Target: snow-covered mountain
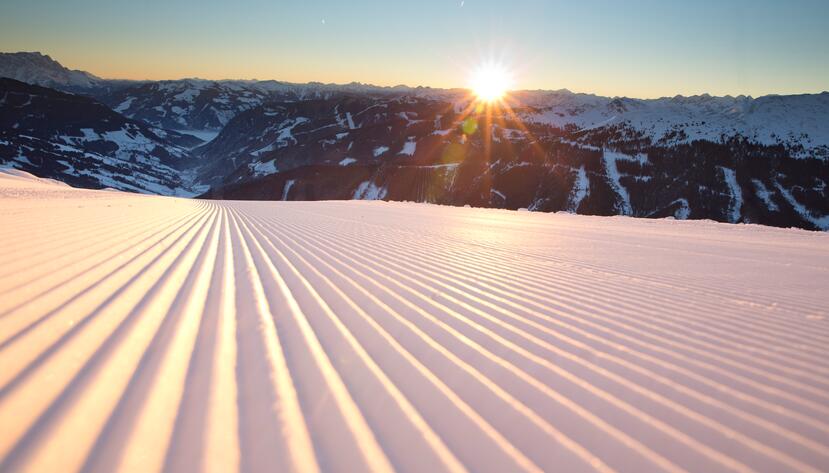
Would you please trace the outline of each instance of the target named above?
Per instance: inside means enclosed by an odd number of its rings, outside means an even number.
[[[433,131],[442,114],[453,114],[451,105],[443,102],[411,97],[378,97],[348,94],[326,99],[276,103],[267,104],[242,113],[230,122],[214,140],[195,151],[203,167],[200,171],[201,182],[212,185],[234,183],[310,165],[343,166],[356,163],[392,163],[398,155],[409,159],[414,149],[410,141],[414,134],[424,135]],[[427,124],[421,117],[427,116],[431,122]]]
[[[375,198],[608,215],[619,214],[647,217],[669,216],[829,229],[829,93],[791,96],[740,97],[682,96],[647,100],[579,94],[566,91],[521,91],[512,93],[506,104],[488,112],[477,109],[468,91],[350,84],[295,84],[273,81],[212,81],[196,79],[132,83],[95,79],[61,82],[56,88],[89,95],[113,109],[109,111],[152,142],[120,143],[119,150],[132,149],[138,157],[169,155],[156,169],[145,160],[144,173],[160,172],[167,178],[130,180],[132,157],[111,156],[108,172],[120,173],[128,183],[120,188],[163,193],[184,193],[215,187],[208,195],[269,199],[318,199]],[[113,136],[101,140],[97,128],[75,126],[70,133],[54,129],[56,136],[74,136],[72,140],[37,146],[14,126],[22,112],[4,99],[3,112],[17,118],[4,127],[5,160],[37,159],[38,153],[52,157],[50,163],[66,162],[64,147],[82,142],[85,154],[76,155],[73,166],[47,175],[82,185],[107,185],[77,171],[84,160],[95,160],[97,142],[117,143]],[[55,75],[62,67],[49,58],[11,72],[36,82]],[[49,129],[53,116],[46,106],[33,130]],[[84,135],[83,128],[92,129],[97,135]],[[78,89],[78,83],[95,86]]]
[[[404,86],[392,87],[379,87],[355,83],[342,85],[317,83],[295,84],[275,81],[231,80],[214,81],[199,79],[182,79],[141,84],[97,95],[99,99],[130,118],[139,119],[160,127],[184,130],[198,134],[202,132],[215,135],[233,118],[241,112],[270,102],[293,102],[324,99],[341,94],[353,94],[373,96],[408,95],[425,94],[432,90],[427,88],[413,89]]]
[[[365,198],[420,201],[462,205],[648,217],[704,218],[732,222],[749,222],[822,229],[829,228],[829,165],[819,127],[795,140],[785,125],[796,126],[795,119],[775,126],[781,141],[761,140],[745,129],[746,123],[760,123],[759,115],[772,116],[765,102],[735,121],[733,131],[694,139],[682,135],[683,131],[676,116],[651,114],[652,121],[622,119],[614,123],[594,123],[588,115],[599,117],[616,102],[587,96],[594,105],[574,108],[573,103],[586,97],[558,93],[570,99],[570,106],[513,103],[513,110],[473,110],[469,102],[407,97],[336,97],[326,100],[269,104],[239,114],[214,141],[198,149],[201,181],[214,187],[210,197],[303,200]],[[826,94],[811,96],[812,106],[798,108],[803,123],[829,118]],[[686,116],[697,120],[705,106],[688,107]],[[641,107],[666,108],[663,100],[643,101]],[[708,121],[726,123],[724,117],[709,113]],[[529,94],[530,99],[544,98],[539,94]],[[794,103],[807,101],[799,96]],[[551,116],[561,120],[552,124]]]
[[[526,121],[550,125],[561,128],[572,126],[585,130],[618,126],[627,127],[650,138],[652,142],[667,145],[687,143],[697,140],[719,142],[734,136],[740,136],[762,145],[784,145],[798,157],[829,157],[829,93],[784,96],[772,95],[755,98],[743,96],[735,97],[715,97],[707,95],[653,99],[610,98],[586,94],[577,94],[563,91],[525,91],[514,94],[511,100]]]
[[[0,163],[11,165],[40,176],[61,180],[74,185],[93,188],[110,187],[126,190],[172,195],[188,195],[193,193],[181,171],[188,163],[190,148],[200,143],[197,138],[149,126],[142,122],[130,120],[89,98],[65,93],[8,79],[0,79]]]
[[[101,100],[108,104],[116,111],[134,119],[142,120],[155,126],[176,129],[210,132],[218,132],[238,113],[271,100],[271,94],[254,85],[256,83],[240,81],[211,81],[196,79],[153,82],[139,85],[100,96]]]
[[[68,69],[50,57],[39,52],[16,52],[14,53],[0,53],[0,77],[10,78],[27,83],[65,90],[82,90],[100,87],[104,81],[88,72]]]

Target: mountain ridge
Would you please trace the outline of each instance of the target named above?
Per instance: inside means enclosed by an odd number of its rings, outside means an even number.
[[[313,86],[346,90],[350,87],[363,88],[380,91],[404,91],[408,92],[419,91],[454,92],[468,93],[468,89],[464,87],[436,87],[425,85],[409,85],[405,84],[387,85],[380,85],[355,81],[344,83],[327,82],[314,80],[306,82],[295,82],[285,81],[273,78],[268,79],[250,78],[233,78],[211,79],[194,76],[177,78],[155,79],[125,79],[103,78],[84,70],[71,70],[63,66],[49,55],[38,51],[26,52],[0,52],[0,66],[6,60],[3,56],[18,55],[28,55],[46,57],[68,71],[81,73],[103,82],[126,83],[138,84],[163,82],[196,81],[223,83],[248,83],[255,84],[276,83],[282,85],[295,87],[300,86]],[[650,97],[635,97],[623,95],[604,95],[588,92],[577,92],[564,88],[557,89],[527,88],[522,88],[510,90],[511,93],[553,93],[562,92],[571,94],[597,97],[611,99],[628,99],[646,101],[679,98],[709,97],[714,98],[744,98],[755,99],[765,97],[774,97],[811,96],[816,95],[829,94],[829,90],[799,93],[770,93],[757,96],[742,94],[734,95],[730,94],[718,95],[708,93],[678,94],[672,96]],[[0,74],[5,70],[0,67]],[[0,75],[0,77],[15,77]]]
[[[190,79],[113,85],[104,80],[98,88],[69,91],[101,105],[86,116],[63,115],[39,122],[29,115],[44,116],[53,105],[1,98],[0,161],[41,176],[93,187],[109,186],[133,191],[218,198],[282,200],[363,199],[400,200],[552,212],[561,210],[584,214],[707,219],[829,230],[829,93],[749,97],[679,96],[657,99],[612,98],[566,90],[513,92],[501,102],[482,108],[466,89],[376,88],[357,83],[343,86],[299,85],[275,81],[217,81]],[[16,126],[27,119],[34,124],[23,134]],[[49,136],[26,137],[53,126]],[[107,120],[121,124],[113,131]]]

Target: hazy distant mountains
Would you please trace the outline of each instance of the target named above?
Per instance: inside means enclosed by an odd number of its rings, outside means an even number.
[[[94,187],[108,186],[157,193],[196,194],[211,188],[208,197],[287,199],[373,198],[595,214],[710,219],[829,229],[829,93],[796,96],[736,97],[677,97],[649,100],[602,97],[565,91],[525,91],[512,94],[510,111],[472,112],[466,91],[400,87],[386,88],[361,85],[292,84],[273,81],[210,81],[194,79],[156,82],[107,81],[80,71],[72,71],[37,53],[0,54],[0,74],[86,96],[72,96],[11,81],[0,82],[0,161],[43,176]]]
[[[274,81],[247,81],[235,80],[213,81],[197,79],[176,80],[144,83],[125,88],[114,88],[111,92],[93,93],[97,98],[128,117],[143,120],[156,126],[176,129],[219,132],[238,113],[266,103],[289,101],[300,101],[330,97],[334,94],[350,93],[382,96],[417,93],[417,89],[411,89],[406,87],[386,88],[356,84],[338,85],[316,84],[293,84]]]

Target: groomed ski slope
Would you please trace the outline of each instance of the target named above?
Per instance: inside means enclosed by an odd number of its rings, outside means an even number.
[[[829,460],[829,234],[703,222],[591,217],[377,202],[234,202],[189,200],[74,189],[7,170],[0,183],[0,472],[211,471],[562,471],[828,471]]]

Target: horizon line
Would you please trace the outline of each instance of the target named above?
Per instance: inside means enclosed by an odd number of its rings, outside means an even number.
[[[0,54],[39,54],[50,59],[71,72],[78,72],[88,74],[99,80],[145,83],[156,82],[170,82],[192,80],[211,82],[275,82],[290,85],[318,85],[342,87],[352,85],[358,85],[382,89],[428,89],[438,91],[467,91],[472,90],[467,86],[444,87],[428,85],[421,85],[411,86],[406,84],[384,85],[357,81],[343,82],[326,82],[318,80],[311,80],[304,82],[295,82],[282,80],[274,78],[263,79],[255,78],[226,78],[216,79],[193,76],[185,76],[177,78],[152,79],[146,78],[142,79],[111,77],[104,77],[87,70],[68,67],[63,63],[50,54],[39,51],[0,51]],[[593,92],[575,91],[568,87],[561,88],[519,88],[507,90],[511,93],[532,92],[568,93],[575,95],[582,95],[614,99],[651,100],[704,97],[739,99],[737,98],[757,99],[765,97],[786,97],[829,94],[829,89],[811,92],[783,93],[770,92],[759,95],[754,95],[742,93],[735,95],[731,94],[717,95],[706,92],[689,94],[678,93],[673,95],[669,95],[646,97],[639,97],[627,95],[603,95]]]

